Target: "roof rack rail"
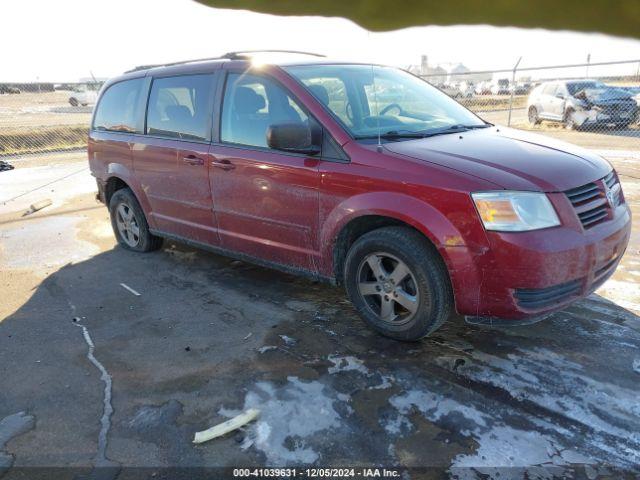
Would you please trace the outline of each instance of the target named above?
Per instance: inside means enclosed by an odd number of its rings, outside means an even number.
[[[242,51],[228,52],[221,56],[204,58],[179,61],[161,64],[154,64],[137,66],[132,69],[125,71],[125,73],[129,73],[159,67],[165,67],[200,62],[214,60],[221,60],[225,59],[232,60],[236,60],[250,58],[252,54],[261,53],[279,53],[305,55],[325,58],[326,56],[318,53],[290,50],[248,50],[246,51]]]
[[[325,55],[312,52],[299,51],[295,50],[256,50],[236,51],[227,53],[223,55],[223,58],[232,59],[241,59],[251,57],[252,54],[261,53],[277,53],[292,54],[305,55],[325,58]]]

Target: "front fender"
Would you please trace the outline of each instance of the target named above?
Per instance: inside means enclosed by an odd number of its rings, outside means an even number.
[[[388,217],[407,224],[425,235],[439,252],[449,272],[458,311],[468,311],[477,300],[477,285],[481,284],[482,263],[489,260],[486,254],[489,250],[489,245],[486,235],[477,218],[469,195],[461,192],[449,192],[440,209],[425,201],[405,194],[392,192],[365,193],[346,199],[335,207],[325,218],[320,235],[320,242],[324,271],[327,276],[334,276],[336,271],[333,263],[336,240],[341,230],[351,221],[361,216],[374,215]]]

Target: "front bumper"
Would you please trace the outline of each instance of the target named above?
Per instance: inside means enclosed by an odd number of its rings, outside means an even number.
[[[482,319],[501,319],[503,324],[511,320],[516,324],[529,323],[592,293],[613,274],[628,244],[631,230],[631,216],[627,203],[617,205],[612,219],[585,230],[578,222],[544,230],[516,233],[487,232],[489,247],[486,252],[473,256],[473,267],[466,266],[464,281],[453,280],[458,313],[472,318],[475,323],[498,323],[497,321],[487,322]]]
[[[582,121],[581,126],[614,126],[632,123],[636,116],[636,111],[628,109],[628,110],[619,111],[614,113],[602,112],[593,110],[577,112],[574,114],[579,124],[581,119]]]
[[[106,197],[106,182],[96,177],[97,189],[96,199],[102,203],[106,205],[107,204]]]

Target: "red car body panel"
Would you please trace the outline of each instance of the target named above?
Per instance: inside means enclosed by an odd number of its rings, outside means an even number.
[[[219,145],[214,145],[211,149],[214,158],[210,179],[222,248],[277,263],[287,265],[318,273],[318,207],[320,177],[318,167],[318,159]]]
[[[629,240],[631,222],[629,209],[624,200],[611,212],[608,220],[585,231],[564,191],[601,179],[611,171],[607,163],[590,152],[563,143],[509,129],[491,128],[424,139],[388,143],[382,148],[354,140],[314,96],[278,66],[265,66],[256,71],[277,80],[297,99],[342,148],[351,161],[341,161],[220,143],[215,120],[211,142],[190,142],[92,130],[89,137],[89,162],[102,190],[113,177],[125,182],[139,199],[153,232],[232,252],[262,262],[335,280],[341,273],[336,261],[336,242],[344,228],[356,219],[372,215],[390,218],[408,225],[423,233],[438,250],[447,266],[454,293],[456,310],[462,315],[518,319],[562,308],[576,297],[539,310],[520,307],[514,297],[514,290],[544,288],[570,281],[580,281],[579,297],[585,295],[614,270]],[[532,232],[504,233],[484,230],[469,192],[506,189],[547,192],[562,225]],[[224,71],[250,68],[246,61],[225,61],[168,68],[176,74],[214,72],[222,76]],[[122,77],[154,76],[154,70]],[[216,111],[223,95],[217,93]]]

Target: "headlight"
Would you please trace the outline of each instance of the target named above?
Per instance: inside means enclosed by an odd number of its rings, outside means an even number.
[[[471,193],[480,217],[487,230],[502,231],[525,231],[541,229],[560,225],[559,219],[553,207],[546,194],[534,192],[503,191],[485,192]]]

